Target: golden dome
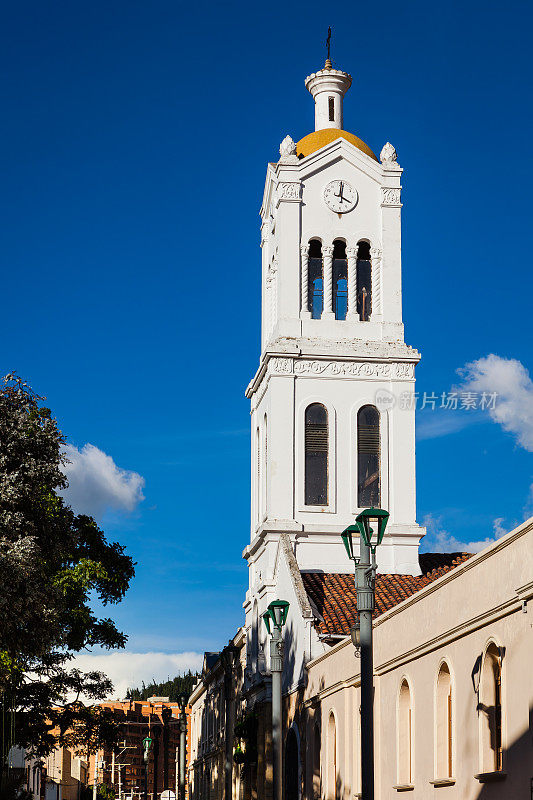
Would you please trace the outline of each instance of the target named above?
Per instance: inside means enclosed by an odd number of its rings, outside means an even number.
[[[356,136],[346,131],[334,128],[328,128],[313,132],[302,138],[297,144],[297,155],[303,157],[307,156],[339,138],[342,138],[349,142],[361,151],[376,161],[379,161],[369,146]]]

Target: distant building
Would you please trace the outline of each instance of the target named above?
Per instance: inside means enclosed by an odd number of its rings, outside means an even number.
[[[41,775],[42,789],[40,795],[45,800],[80,800],[81,794],[88,781],[88,761],[67,747],[60,747],[53,751],[44,761]],[[34,793],[34,798],[39,796]]]
[[[88,785],[93,785],[96,777],[96,783],[104,783],[114,788],[116,800],[137,800],[143,796],[144,781],[143,739],[148,736],[152,739],[148,768],[148,800],[157,800],[163,790],[171,790],[178,796],[180,734],[179,729],[180,708],[178,702],[170,702],[168,697],[152,697],[145,701],[133,700],[104,702],[98,705],[112,711],[116,722],[120,724],[122,732],[114,749],[100,749],[97,754],[90,754]],[[190,712],[187,708],[188,729]]]
[[[80,755],[72,752],[69,748],[63,747],[57,748],[46,759],[41,759],[28,755],[24,748],[12,747],[8,755],[8,766],[11,777],[17,777],[23,780],[22,787],[32,795],[35,800],[80,800],[81,794],[87,783],[88,771],[88,763]]]

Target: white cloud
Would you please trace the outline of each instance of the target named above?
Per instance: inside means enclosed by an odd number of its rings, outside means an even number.
[[[508,532],[502,525],[503,518],[496,518],[493,522],[493,535],[483,540],[467,542],[461,541],[444,529],[441,523],[441,518],[428,513],[423,520],[423,525],[427,527],[428,532],[423,541],[425,552],[432,552],[442,553],[455,552],[462,552],[477,553],[492,544]]]
[[[144,478],[137,473],[119,468],[111,457],[95,446],[88,443],[79,449],[68,443],[62,448],[69,461],[63,467],[70,486],[61,493],[76,513],[86,514],[99,518],[108,510],[131,512],[144,498],[142,490],[145,484]]]
[[[109,698],[116,699],[124,699],[128,688],[140,688],[143,681],[147,685],[153,680],[161,682],[187,671],[201,671],[204,654],[196,652],[169,653],[157,652],[138,653],[123,651],[108,653],[101,653],[79,654],[70,662],[70,666],[78,668],[83,671],[99,670],[103,672],[110,678],[114,685],[114,689]]]
[[[434,410],[427,413],[421,412],[417,418],[416,433],[416,437],[418,441],[442,437],[462,430],[473,422],[483,422],[482,418],[477,418],[466,413],[460,415],[458,411],[453,414],[449,411]]]
[[[497,397],[494,408],[489,408],[490,417],[505,430],[514,435],[519,445],[528,451],[533,452],[533,383],[526,368],[517,359],[506,359],[493,354],[489,355],[467,364],[463,368],[458,370],[464,381],[463,389],[490,394],[496,391]]]

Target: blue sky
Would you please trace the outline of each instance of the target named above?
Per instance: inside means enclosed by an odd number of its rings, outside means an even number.
[[[223,644],[241,622],[246,570],[240,555],[249,535],[249,420],[244,388],[258,365],[260,299],[259,209],[267,161],[276,159],[280,140],[289,132],[296,140],[313,129],[313,105],[302,81],[323,63],[326,26],[333,25],[333,60],[355,78],[345,104],[345,125],[377,151],[390,139],[403,167],[403,245],[405,338],[424,354],[417,373],[419,391],[443,392],[460,382],[455,369],[493,353],[531,368],[531,310],[530,201],[533,164],[531,157],[531,6],[526,3],[335,3],[288,4],[131,2],[5,4],[1,28],[3,272],[1,330],[3,371],[15,369],[48,399],[71,443],[79,448],[89,443],[144,479],[144,501],[105,515],[106,531],[126,544],[139,564],[133,588],[114,616],[130,635],[129,650],[174,652],[211,650]],[[518,421],[507,431],[487,414],[464,413],[461,424],[423,411],[417,461],[418,518],[464,543],[492,536],[495,519],[508,528],[526,514],[533,470],[527,435],[520,445],[520,425],[527,425],[528,381],[521,401],[511,402]]]

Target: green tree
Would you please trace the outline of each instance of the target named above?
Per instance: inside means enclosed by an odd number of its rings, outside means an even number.
[[[68,664],[76,653],[88,647],[123,648],[127,639],[110,618],[98,618],[92,608],[94,599],[105,605],[117,603],[122,599],[134,574],[134,563],[120,544],[108,542],[92,517],[75,514],[58,493],[68,486],[63,469],[65,458],[61,450],[65,439],[49,409],[41,405],[41,399],[20,378],[12,374],[5,377],[0,389],[0,586],[0,694],[5,723],[0,727],[2,769],[9,746],[16,744],[38,755],[46,755],[58,744],[83,745],[94,749],[96,744],[110,741],[116,736],[116,728],[110,717],[97,706],[83,704],[80,698],[103,699],[113,686],[102,672],[84,673]]]
[[[167,681],[158,683],[153,680],[147,687],[143,681],[141,688],[129,688],[126,693],[126,698],[134,700],[146,700],[152,696],[162,696],[169,697],[169,702],[177,702],[182,694],[186,694],[187,699],[191,694],[200,677],[198,673],[193,673],[190,670],[182,675],[176,675],[173,679],[168,678]]]

